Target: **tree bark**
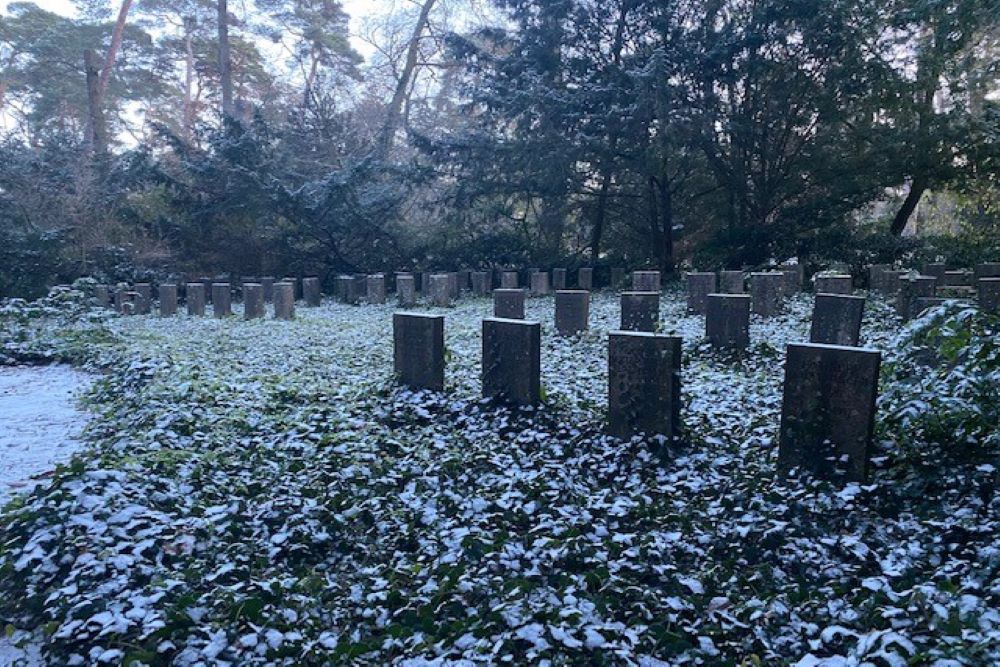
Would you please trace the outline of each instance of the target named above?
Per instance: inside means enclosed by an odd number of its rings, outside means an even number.
[[[920,177],[916,177],[911,184],[910,190],[896,214],[890,228],[891,233],[895,236],[900,236],[904,231],[922,196],[928,187],[927,179]]]
[[[193,137],[194,115],[193,95],[194,73],[194,55],[192,34],[196,20],[192,17],[185,17],[184,21],[185,31],[185,82],[184,89],[182,129],[183,135],[189,143]]]
[[[408,46],[406,58],[392,99],[388,108],[385,123],[381,132],[376,149],[378,157],[385,158],[392,146],[394,136],[399,124],[404,103],[406,98],[410,83],[417,65],[420,41],[428,23],[430,13],[437,0],[425,0],[420,12]]]
[[[91,49],[87,49],[84,53],[84,60],[88,98],[89,115],[87,132],[90,151],[95,156],[102,157],[106,155],[108,147],[107,131],[101,103],[100,84],[100,69],[96,53]]]
[[[98,89],[100,101],[102,101],[107,90],[121,44],[123,40],[124,31],[128,14],[133,3],[133,0],[122,0],[122,2],[112,35],[112,39],[107,53],[104,66],[101,71]]]
[[[224,117],[233,118],[233,89],[231,69],[229,37],[228,32],[228,5],[227,0],[218,0],[217,6],[218,18],[219,73],[222,98],[222,113]]]

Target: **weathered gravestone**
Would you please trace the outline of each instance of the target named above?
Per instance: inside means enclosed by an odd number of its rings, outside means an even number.
[[[100,284],[94,286],[94,300],[97,306],[104,308],[106,308],[110,305],[111,299],[111,293],[108,285]]]
[[[206,301],[204,284],[200,282],[189,282],[186,287],[186,302],[188,315],[193,316],[204,316],[205,312],[205,303]]]
[[[356,278],[351,275],[340,275],[335,278],[335,292],[340,300],[346,304],[355,305],[359,303],[361,298],[362,293],[358,291]]]
[[[302,281],[303,294],[305,302],[308,307],[320,307],[322,298],[321,295],[320,282],[318,277],[304,277]],[[365,278],[365,290],[367,287],[367,275]]]
[[[752,311],[756,314],[767,317],[777,314],[779,310],[783,291],[783,274],[775,272],[759,272],[750,274],[750,283]]]
[[[751,305],[751,296],[742,294],[709,294],[707,298],[706,319],[706,336],[713,347],[720,349],[726,349],[742,351],[749,347],[749,325]]]
[[[413,307],[416,303],[416,280],[413,274],[407,273],[398,273],[396,276],[396,289],[398,304],[403,307]]]
[[[275,278],[272,276],[265,276],[260,279],[260,283],[262,286],[264,300],[268,303],[272,302],[273,298],[273,289],[275,282]]]
[[[370,304],[382,304],[386,303],[386,278],[384,274],[374,274],[368,276],[366,281],[367,301]]]
[[[265,318],[266,313],[266,305],[263,285],[258,283],[244,283],[243,287],[244,307],[244,319],[249,320]]]
[[[656,292],[622,292],[620,298],[620,309],[621,313],[620,330],[627,331],[655,332],[659,324],[660,293]]]
[[[947,271],[947,265],[942,263],[925,263],[921,269],[921,275],[936,277],[939,283],[943,281],[945,272]]]
[[[452,298],[451,281],[449,274],[433,274],[429,276],[429,297],[431,305],[437,307],[451,307],[453,304]]]
[[[853,281],[852,276],[844,274],[838,274],[834,275],[823,275],[815,277],[815,282],[814,289],[815,293],[836,294],[851,294],[853,287]]]
[[[274,319],[290,321],[295,318],[295,287],[292,283],[282,282],[274,284]]]
[[[661,275],[659,271],[634,271],[632,275],[632,291],[639,292],[661,292]]]
[[[473,272],[470,276],[473,294],[477,296],[486,296],[489,294],[491,285],[490,273],[486,272]]]
[[[717,278],[715,272],[691,272],[687,274],[687,309],[689,313],[692,313],[704,315],[707,311],[708,295],[717,292]]]
[[[585,290],[561,290],[556,292],[555,299],[555,326],[558,333],[565,336],[572,335],[589,329],[589,315],[590,293]]]
[[[456,272],[449,272],[445,274],[448,279],[448,288],[451,299],[455,301],[460,298],[459,279],[459,274]]]
[[[550,293],[549,276],[547,272],[537,271],[531,274],[530,279],[531,291],[533,296],[545,296]]]
[[[614,289],[620,289],[626,284],[626,269],[622,267],[612,267],[611,272],[611,287]]]
[[[525,315],[525,291],[521,289],[499,289],[493,291],[494,311],[494,317],[502,319],[524,319]]]
[[[856,347],[859,343],[861,326],[866,298],[859,296],[832,294],[816,294],[811,324],[810,342],[822,344]]]
[[[394,349],[394,372],[400,384],[414,388],[444,391],[445,352],[444,341],[444,316],[412,313],[395,313],[393,317]]]
[[[151,313],[152,309],[152,287],[150,283],[137,283],[131,290],[137,294],[134,304],[134,314],[146,315]]]
[[[932,276],[914,276],[900,280],[896,303],[897,314],[905,321],[912,319],[916,314],[915,309],[915,299],[920,298],[926,298],[935,296],[938,279]]]
[[[643,332],[617,332],[609,333],[609,358],[608,433],[624,440],[641,433],[662,435],[672,440],[678,435],[680,427],[680,394],[681,338],[677,337]]]
[[[983,278],[995,278],[1000,277],[1000,262],[990,262],[986,263],[980,263],[974,266],[974,278],[977,285],[979,280]]]
[[[564,268],[554,268],[552,271],[552,288],[555,290],[567,290],[567,270]]]
[[[875,264],[868,267],[868,290],[885,292],[885,273],[890,270],[891,266],[887,264]]]
[[[174,316],[177,312],[178,296],[177,286],[173,284],[161,284],[158,289],[159,312],[162,317]]]
[[[231,288],[229,283],[212,283],[212,297],[213,313],[216,318],[222,318],[232,315],[231,302]]]
[[[978,290],[978,299],[980,308],[984,311],[994,314],[1000,314],[1000,277],[986,277],[979,279],[977,286]]]
[[[541,395],[540,372],[541,323],[507,319],[484,319],[482,337],[482,388],[484,397],[497,397],[517,405],[537,405],[540,401]]]
[[[783,291],[786,296],[801,292],[804,279],[804,266],[800,264],[783,264],[777,270],[784,275],[783,285]]]
[[[469,291],[471,286],[470,284],[471,278],[471,271],[467,270],[462,270],[457,272],[458,285],[459,291]]]
[[[965,270],[958,270],[954,271],[945,271],[941,284],[946,287],[968,287],[973,285],[973,272]]]
[[[787,350],[779,445],[779,466],[784,469],[803,468],[823,478],[842,477],[849,481],[865,482],[869,468],[877,389],[881,357],[878,351],[860,348],[813,344],[789,344]]]
[[[578,268],[577,275],[577,285],[578,289],[582,290],[593,291],[593,268],[588,267]]]
[[[743,294],[745,291],[744,283],[745,277],[743,271],[724,270],[719,273],[719,289],[720,293],[729,294]]]
[[[501,276],[501,289],[517,289],[519,285],[518,273],[515,271],[504,271]]]

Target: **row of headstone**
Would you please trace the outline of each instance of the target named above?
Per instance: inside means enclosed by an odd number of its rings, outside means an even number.
[[[834,345],[805,343],[788,345],[779,440],[779,464],[785,468],[804,468],[820,476],[863,481],[868,475],[878,379],[881,357],[878,351]],[[682,338],[650,332],[613,331],[608,338],[608,433],[625,440],[638,435],[661,435],[671,442],[680,436]],[[541,323],[517,319],[489,318],[482,321],[481,388],[483,396],[522,406],[535,406],[541,402]],[[399,383],[412,389],[445,390],[445,316],[431,314],[399,312],[393,316],[394,372]]]
[[[185,286],[185,303],[188,316],[205,316],[208,304],[212,309],[212,314],[217,318],[232,316],[232,287],[230,283],[212,282],[206,290],[206,284],[200,282],[188,282]],[[95,285],[94,298],[101,307],[112,307],[121,314],[132,315],[152,314],[152,286],[146,282],[131,286],[121,285],[113,293],[107,285]],[[271,291],[275,319],[289,320],[294,319],[295,287],[293,283],[281,281],[271,284]],[[245,320],[265,318],[267,298],[264,284],[244,282],[242,286]],[[157,290],[159,315],[164,317],[177,315],[180,301],[178,284],[159,284]]]

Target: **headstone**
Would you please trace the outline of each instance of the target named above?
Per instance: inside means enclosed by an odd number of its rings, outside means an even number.
[[[842,475],[849,481],[864,482],[868,475],[881,356],[878,351],[860,348],[813,344],[789,344],[787,350],[779,445],[779,465],[784,468],[804,468],[821,477],[832,478]]]
[[[545,296],[550,293],[549,276],[547,272],[539,271],[531,274],[531,291],[533,296]]]
[[[820,293],[816,295],[811,325],[810,343],[855,347],[859,345],[861,325],[866,298],[859,296]]]
[[[490,291],[490,274],[487,272],[472,272],[470,276],[473,294],[477,296],[487,296]]]
[[[98,307],[106,308],[110,305],[111,299],[111,293],[108,285],[100,284],[94,286],[94,301]]]
[[[212,295],[212,289],[213,279],[205,277],[200,279],[203,286],[206,299],[206,303],[210,303]]]
[[[357,287],[358,283],[353,275],[340,275],[335,278],[335,290],[343,303],[353,305],[357,305],[360,301],[362,293],[358,291]],[[365,286],[367,290],[367,278],[366,278]]]
[[[494,317],[502,319],[516,319],[523,320],[525,317],[525,291],[521,289],[498,289],[493,291],[494,311]]]
[[[187,284],[186,291],[187,312],[189,316],[204,316],[206,301],[204,284],[200,282],[192,282]]]
[[[851,275],[841,274],[835,275],[823,275],[815,277],[815,282],[814,289],[815,293],[836,294],[850,294],[853,290],[853,279]]]
[[[977,285],[979,280],[983,278],[991,278],[1000,277],[1000,262],[990,262],[986,263],[980,263],[974,266],[974,278]]]
[[[150,314],[152,310],[152,287],[150,283],[137,283],[132,290],[138,295],[134,304],[134,313],[142,315]]]
[[[320,307],[322,299],[319,277],[304,277],[302,281],[303,294],[305,302],[308,307]],[[367,275],[365,278],[365,286],[367,289]]]
[[[354,283],[354,292],[359,302],[367,295],[367,273],[353,273]]]
[[[415,277],[411,274],[405,273],[401,273],[396,275],[396,289],[398,302],[401,307],[413,307],[416,303]]]
[[[662,435],[672,441],[680,431],[680,402],[681,338],[677,337],[643,332],[612,331],[609,335],[608,373],[609,377],[608,412],[609,416],[608,433],[617,438],[629,439],[638,434]]]
[[[496,397],[517,405],[537,405],[540,401],[541,395],[540,372],[541,323],[518,320],[487,318],[483,320],[482,345],[482,388],[484,397]]]
[[[295,288],[294,284],[285,282],[276,282],[274,286],[274,318],[278,320],[290,321],[295,319]]]
[[[979,305],[982,310],[994,314],[1000,314],[1000,277],[985,277],[979,279],[977,284]]]
[[[751,303],[751,296],[743,294],[723,294],[716,293],[707,295],[706,318],[706,336],[712,346],[718,349],[727,349],[739,351],[747,350],[750,342],[749,326]]]
[[[446,274],[448,278],[448,288],[452,300],[458,300],[460,296],[459,281],[459,274],[456,272],[450,272]]]
[[[720,293],[729,294],[743,294],[745,291],[744,283],[745,277],[743,271],[727,270],[719,272],[719,289]]]
[[[222,318],[232,314],[231,305],[231,288],[229,283],[212,283],[212,295],[213,313],[216,318]]]
[[[394,348],[394,371],[399,383],[408,387],[438,391],[444,391],[445,350],[444,341],[444,316],[412,313],[394,313],[393,318]]]
[[[946,271],[943,276],[942,285],[947,287],[962,286],[971,286],[973,282],[973,276],[972,272],[964,270],[957,270],[955,271]]]
[[[178,292],[176,284],[161,284],[158,289],[158,295],[160,315],[165,317],[176,315],[177,311],[178,297]]]
[[[620,307],[621,313],[620,328],[624,331],[656,332],[659,324],[660,293],[656,292],[622,292],[620,298]]]
[[[431,305],[437,307],[451,307],[453,304],[451,286],[451,280],[448,274],[433,274],[429,276],[429,297]]]
[[[577,287],[581,290],[593,291],[593,268],[589,267],[578,268],[577,275]]]
[[[468,270],[462,270],[457,273],[458,283],[458,287],[460,291],[470,291],[470,286],[471,272]]]
[[[248,283],[243,283],[244,313],[244,319],[248,320],[264,318],[266,313],[263,285],[259,283]]]
[[[271,303],[273,300],[273,287],[275,283],[275,278],[271,276],[266,276],[261,278],[260,284],[262,285],[264,299],[266,303]]]
[[[887,264],[873,264],[868,269],[868,286],[869,290],[886,292],[885,273],[891,269],[891,266]]]
[[[914,315],[915,299],[920,298],[934,297],[938,279],[932,276],[915,276],[901,280],[899,290],[897,294],[896,305],[897,314],[905,321],[911,320]]]
[[[516,271],[504,271],[501,276],[501,289],[517,289],[519,284],[518,279],[518,275]]]
[[[368,275],[366,284],[367,290],[367,302],[371,304],[386,304],[386,278],[384,274]]]
[[[122,293],[120,303],[120,313],[127,316],[136,315],[137,313],[137,302],[142,298],[140,293],[133,290],[127,290]]]
[[[636,292],[661,292],[661,275],[659,271],[634,271],[632,275],[632,290]]]
[[[883,273],[881,278],[882,282],[882,292],[887,295],[893,295],[897,294],[900,288],[900,281],[910,272],[903,270],[888,270]]]
[[[804,266],[800,264],[784,264],[779,267],[778,271],[783,274],[784,278],[783,285],[783,291],[786,296],[802,292],[802,287],[804,280]]]
[[[703,315],[707,312],[708,295],[717,292],[716,275],[714,272],[691,272],[687,274],[687,309],[689,313],[694,313]]]
[[[576,334],[589,329],[589,316],[590,294],[587,290],[561,290],[556,292],[555,299],[555,326],[558,333],[565,336]]]
[[[552,288],[557,291],[567,289],[567,270],[564,268],[554,268],[552,271]]]
[[[784,278],[783,274],[775,272],[758,272],[750,275],[751,302],[753,313],[766,317],[776,315],[780,307]]]
[[[626,279],[626,269],[623,267],[612,267],[611,272],[611,285],[612,289],[620,289],[625,285]]]
[[[944,278],[944,275],[947,270],[947,265],[943,263],[925,263],[921,269],[921,275],[937,277],[938,282],[942,282]]]

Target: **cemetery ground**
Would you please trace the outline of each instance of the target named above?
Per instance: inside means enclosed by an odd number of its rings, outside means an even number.
[[[480,321],[493,310],[489,299],[463,299],[446,314],[446,392],[439,394],[398,389],[392,379],[392,305],[299,307],[295,321],[113,315],[85,308],[79,294],[65,291],[37,304],[10,303],[0,315],[1,357],[29,361],[65,360],[101,374],[85,400],[92,415],[83,451],[37,487],[16,497],[0,514],[0,620],[54,664],[603,664],[984,665],[1000,661],[1000,518],[996,390],[1000,383],[997,319],[950,303],[903,327],[889,304],[873,294],[867,304],[861,343],[884,352],[873,475],[866,484],[823,481],[779,472],[776,465],[785,343],[808,340],[812,295],[796,295],[776,317],[752,320],[752,351],[742,359],[713,351],[704,341],[704,317],[687,315],[683,293],[668,290],[661,300],[661,328],[684,337],[682,439],[676,444],[641,438],[626,443],[604,435],[607,388],[607,330],[618,329],[618,294],[594,294],[588,332],[570,338],[555,335],[552,297],[528,300],[526,317],[542,322],[543,407],[526,411],[480,400]]]

